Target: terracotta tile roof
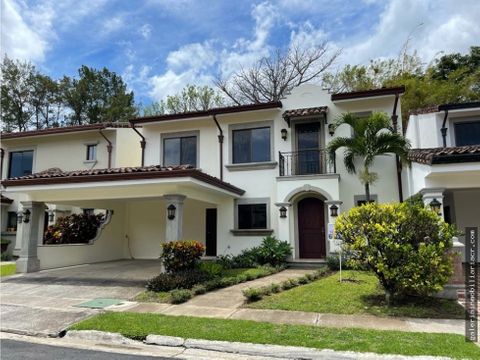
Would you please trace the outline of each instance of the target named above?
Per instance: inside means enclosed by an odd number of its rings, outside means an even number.
[[[3,195],[1,195],[0,203],[3,204],[9,204],[13,203],[13,200]]]
[[[97,182],[109,181],[151,179],[174,177],[191,177],[198,180],[234,193],[242,196],[245,191],[237,187],[205,173],[189,165],[164,167],[157,165],[156,166],[136,167],[128,167],[104,169],[79,170],[71,171],[63,171],[58,168],[51,168],[44,171],[25,176],[6,179],[1,182],[5,187],[12,186],[45,185],[72,183]]]
[[[303,108],[286,110],[282,115],[284,119],[288,123],[290,123],[290,119],[293,118],[300,117],[313,116],[318,115],[325,114],[329,111],[327,106],[318,106],[320,107]]]
[[[204,117],[223,114],[243,112],[279,108],[283,107],[281,101],[271,101],[273,102],[259,103],[255,104],[239,105],[215,108],[209,109],[210,110],[188,112],[175,114],[156,115],[152,116],[138,117],[130,120],[131,123],[136,124],[165,121],[187,119],[200,117]]]
[[[438,106],[439,105],[432,105],[430,106],[429,106],[412,110],[410,112],[411,115],[415,115],[432,113],[437,112],[439,111]]]
[[[131,124],[127,122],[108,122],[108,123],[86,124],[88,125],[70,126],[49,128],[40,130],[34,130],[19,132],[6,133],[2,132],[1,135],[2,140],[5,139],[10,139],[37,136],[59,134],[86,131],[94,130],[98,129],[115,128],[127,128],[131,127]]]
[[[435,105],[433,105],[422,108],[417,109],[410,111],[410,114],[414,115],[431,113],[443,111],[448,110],[471,109],[480,108],[480,102],[476,102],[451,103],[447,104]]]
[[[430,165],[434,164],[451,163],[476,162],[480,162],[480,145],[470,145],[472,146],[449,147],[414,149],[410,150],[408,157],[409,160],[418,163]]]
[[[355,99],[360,98],[364,98],[382,96],[399,94],[403,94],[405,91],[405,86],[399,86],[397,87],[388,87],[358,91],[338,93],[331,95],[331,100],[334,101]]]

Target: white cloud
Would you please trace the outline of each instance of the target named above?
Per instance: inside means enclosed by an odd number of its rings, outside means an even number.
[[[113,17],[112,17],[103,22],[101,33],[101,35],[105,37],[125,27],[125,20],[123,15],[118,15]]]
[[[147,23],[147,24],[142,25],[139,30],[140,35],[146,40],[150,38],[152,30],[152,26],[151,25]]]
[[[189,44],[179,48],[178,50],[170,52],[167,57],[166,62],[168,66],[173,69],[179,70],[187,68],[197,70],[201,70],[212,66],[216,60],[216,53],[212,43],[208,41],[202,44],[198,43]]]
[[[23,60],[38,61],[43,61],[49,46],[48,41],[50,35],[52,13],[49,9],[45,11],[34,14],[30,13],[28,8],[25,4],[16,2],[12,0],[3,0],[2,5],[1,29],[2,57],[6,53],[9,57]],[[21,13],[29,13],[29,16],[22,16]]]

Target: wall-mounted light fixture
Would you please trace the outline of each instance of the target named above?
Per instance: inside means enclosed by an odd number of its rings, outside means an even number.
[[[288,135],[287,129],[283,128],[281,131],[281,137],[285,142],[287,139],[287,133]]]
[[[337,217],[338,215],[338,206],[334,204],[330,206],[330,216],[333,217]]]
[[[279,210],[280,214],[280,218],[286,218],[287,216],[287,208],[284,206],[282,206],[282,208],[281,206]]]
[[[23,221],[24,223],[28,223],[30,221],[30,217],[31,213],[29,209],[27,209],[23,211]]]
[[[54,213],[53,211],[49,211],[48,214],[48,220],[49,222],[53,222],[55,217]]]
[[[328,127],[328,131],[330,135],[330,136],[334,136],[335,132],[335,125],[333,124],[329,124]]]
[[[441,206],[442,205],[435,197],[429,204],[430,207],[432,211],[433,211],[438,215],[440,214]]]
[[[171,220],[175,219],[175,217],[176,207],[172,204],[170,204],[167,208],[167,216],[169,220]]]
[[[17,214],[17,223],[22,223],[23,219],[23,213],[22,211],[18,211]]]

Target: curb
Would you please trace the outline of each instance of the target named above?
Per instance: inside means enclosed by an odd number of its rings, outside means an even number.
[[[151,334],[146,337],[144,343],[149,345],[213,351],[242,355],[264,357],[282,359],[322,360],[339,359],[345,360],[350,359],[357,359],[372,360],[376,359],[389,360],[405,360],[409,359],[422,360],[452,360],[446,357],[424,356],[414,356],[383,354],[369,353],[362,353],[350,351],[336,351],[328,349],[319,349],[304,347],[273,345],[236,342],[219,341],[195,339],[187,339],[179,337],[156,335]],[[125,337],[121,334],[105,332],[94,330],[73,330],[67,332],[65,337],[71,339],[83,340],[104,341],[120,345],[132,345],[137,344],[140,342]]]

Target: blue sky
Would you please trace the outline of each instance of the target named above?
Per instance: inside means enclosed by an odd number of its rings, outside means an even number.
[[[247,66],[276,48],[286,48],[295,42],[308,47],[328,42],[331,52],[342,48],[342,54],[336,65],[364,63],[373,58],[397,56],[404,42],[410,37],[410,48],[416,49],[424,61],[428,61],[442,52],[467,52],[470,45],[480,45],[480,26],[478,22],[480,3],[476,0],[358,0],[354,1],[318,0],[215,1],[211,0],[31,0],[0,0],[2,4],[2,55],[31,61],[40,69],[56,79],[64,74],[73,75],[82,64],[99,68],[104,66],[122,75],[136,95],[137,100],[147,103],[177,92],[188,83],[211,84],[217,75],[227,76],[241,66]]]

